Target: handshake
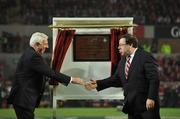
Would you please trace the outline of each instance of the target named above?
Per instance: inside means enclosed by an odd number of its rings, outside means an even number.
[[[91,90],[96,88],[97,87],[97,83],[96,80],[91,80],[87,82],[83,81],[81,78],[77,78],[73,77],[71,81],[71,83],[76,84],[83,85],[84,86],[86,90]]]

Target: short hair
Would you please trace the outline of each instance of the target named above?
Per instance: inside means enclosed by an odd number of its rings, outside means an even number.
[[[34,32],[36,33],[33,33],[30,39],[29,45],[32,46],[36,44],[37,43],[42,43],[43,40],[48,39],[48,36],[46,34],[38,32]]]
[[[126,34],[121,37],[124,38],[125,38],[126,44],[131,45],[135,48],[139,47],[138,46],[138,41],[136,37],[130,34]]]

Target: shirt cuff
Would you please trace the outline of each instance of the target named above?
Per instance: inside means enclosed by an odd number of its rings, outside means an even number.
[[[69,83],[72,83],[72,76],[71,78]]]

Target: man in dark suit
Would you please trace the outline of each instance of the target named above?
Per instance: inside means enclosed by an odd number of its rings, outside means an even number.
[[[155,60],[151,54],[146,52],[142,49],[138,47],[138,43],[137,38],[129,34],[125,34],[119,41],[119,53],[121,54],[122,58],[119,63],[116,71],[113,76],[105,79],[99,80],[93,80],[85,84],[85,88],[89,90],[96,88],[99,91],[111,87],[119,87],[123,86],[124,92],[124,105],[122,110],[124,113],[128,113],[128,119],[160,119],[159,109],[158,92],[159,86],[158,71],[157,67],[158,67]]]
[[[45,81],[45,76],[55,79],[66,86],[70,83],[78,84],[82,85],[84,81],[79,78],[71,77],[61,73],[53,71],[50,67],[46,64],[41,55],[44,53],[46,48],[48,48],[48,36],[43,33],[37,32],[33,33],[30,39],[30,47],[26,50],[25,51],[19,60],[15,74],[15,80],[13,81],[13,85],[9,96],[7,100],[8,100],[9,104],[13,104],[14,110],[15,108],[16,115],[18,119],[34,119],[34,114],[35,106],[36,108],[39,104],[44,91],[45,84],[46,80]]]

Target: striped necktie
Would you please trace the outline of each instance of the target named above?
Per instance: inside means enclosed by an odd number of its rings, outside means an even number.
[[[128,74],[131,62],[130,64],[131,55],[130,57],[129,55],[126,59],[125,74],[126,80],[128,78]]]

